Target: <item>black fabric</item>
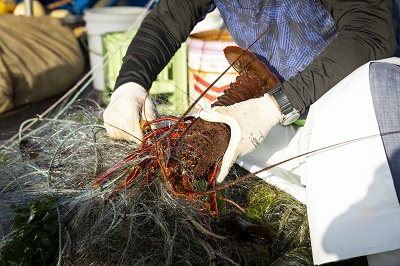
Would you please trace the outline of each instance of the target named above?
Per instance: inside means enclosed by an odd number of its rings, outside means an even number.
[[[190,33],[196,24],[204,18],[208,12],[212,10],[215,6],[212,0],[160,0],[146,17],[130,45],[124,58],[123,63],[116,82],[115,89],[121,85],[128,82],[135,82],[141,85],[146,89],[150,89],[152,83],[177,51],[180,47],[182,43],[186,41]]]

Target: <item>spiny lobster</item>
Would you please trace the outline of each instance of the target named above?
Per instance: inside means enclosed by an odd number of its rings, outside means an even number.
[[[201,199],[204,205],[212,216],[217,216],[217,197],[216,192],[207,192],[216,187],[214,178],[219,169],[225,151],[228,146],[230,137],[230,128],[224,123],[212,123],[193,116],[189,116],[182,118],[169,116],[146,122],[146,134],[139,149],[115,165],[94,182],[94,188],[98,187],[103,180],[112,174],[125,163],[138,158],[140,162],[130,170],[124,182],[120,185],[120,189],[127,187],[139,174],[145,171],[146,181],[150,178],[157,168],[161,170],[164,180],[170,183],[170,187],[176,195],[185,197],[193,202],[197,199]],[[239,74],[236,79],[230,86],[211,106],[227,106],[253,98],[260,97],[279,82],[278,78],[253,53],[236,46],[229,46],[224,49],[224,53],[228,62]],[[172,125],[153,130],[149,125],[155,124],[161,121],[171,121]],[[208,184],[203,191],[196,190],[194,184],[199,180],[203,180]]]

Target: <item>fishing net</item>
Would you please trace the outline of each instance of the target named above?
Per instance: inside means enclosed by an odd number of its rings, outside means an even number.
[[[37,265],[194,265],[214,264],[227,265],[286,265],[290,262],[300,265],[309,265],[311,261],[310,245],[305,207],[290,196],[256,179],[243,182],[223,190],[221,196],[231,199],[248,211],[245,215],[229,202],[219,202],[219,217],[212,218],[202,206],[175,195],[159,172],[150,179],[141,174],[126,188],[115,193],[118,182],[126,176],[126,170],[97,189],[93,188],[94,181],[114,164],[139,148],[136,144],[113,140],[108,137],[99,119],[103,109],[91,100],[80,99],[74,101],[63,113],[55,118],[44,119],[34,128],[27,131],[20,140],[9,143],[0,150],[0,209],[1,263],[14,262],[20,263],[28,261]],[[232,180],[247,173],[240,168],[234,167],[227,178]],[[135,164],[134,160],[122,168],[128,170]]]

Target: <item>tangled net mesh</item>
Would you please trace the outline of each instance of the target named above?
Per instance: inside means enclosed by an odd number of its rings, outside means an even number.
[[[135,163],[135,159],[124,166],[119,176],[97,189],[93,189],[93,182],[114,164],[139,147],[135,144],[109,139],[100,120],[103,109],[92,101],[82,99],[74,102],[65,112],[52,118],[44,119],[33,129],[25,132],[20,141],[11,142],[0,150],[0,266],[12,262],[18,265],[28,262],[32,265],[268,265],[312,265],[308,227],[305,207],[287,194],[257,179],[251,179],[223,190],[222,196],[233,200],[245,209],[244,214],[231,204],[221,201],[219,216],[215,218],[209,216],[202,207],[172,193],[161,174],[157,173],[148,182],[144,176],[138,176],[130,186],[109,197],[118,186],[119,179],[123,179],[127,170]],[[232,180],[245,174],[245,170],[234,166],[226,179]]]

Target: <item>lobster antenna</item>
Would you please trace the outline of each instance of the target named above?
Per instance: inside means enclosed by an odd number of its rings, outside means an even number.
[[[375,134],[354,139],[345,141],[327,146],[303,153],[293,157],[284,160],[266,167],[257,171],[253,173],[250,173],[233,181],[229,182],[206,191],[204,191],[204,194],[217,191],[222,190],[226,188],[239,183],[256,176],[258,174],[280,165],[287,162],[307,155],[326,150],[349,144],[360,141],[376,137],[400,133],[400,129],[396,131],[386,132],[378,134]]]
[[[160,141],[162,141],[170,135],[183,120],[200,100],[209,91],[227,72],[253,45],[265,35],[268,29],[268,28],[260,34],[246,49],[243,49],[242,53],[231,63],[230,64],[215,80],[202,92],[188,108],[181,116],[179,120],[175,124],[171,126],[170,130],[166,132],[166,133],[161,139],[160,137]]]

